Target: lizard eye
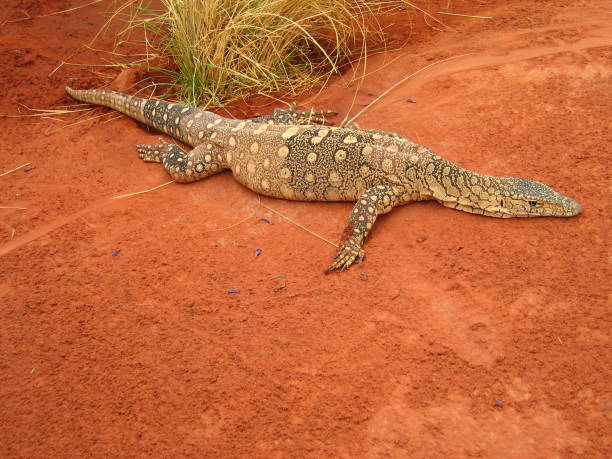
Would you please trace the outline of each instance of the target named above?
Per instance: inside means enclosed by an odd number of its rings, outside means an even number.
[[[537,205],[537,201],[530,201],[528,202],[531,207],[535,207]]]

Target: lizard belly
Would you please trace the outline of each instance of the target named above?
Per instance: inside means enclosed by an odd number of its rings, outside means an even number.
[[[355,201],[370,185],[366,181],[359,179],[352,181],[338,179],[340,172],[334,170],[322,172],[295,170],[284,167],[264,169],[260,168],[252,162],[246,161],[232,165],[232,171],[235,179],[248,188],[263,195],[283,199],[309,201]]]

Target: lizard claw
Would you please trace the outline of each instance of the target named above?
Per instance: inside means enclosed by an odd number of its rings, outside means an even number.
[[[335,270],[343,271],[347,269],[358,260],[362,260],[365,256],[364,250],[352,240],[348,240],[343,242],[338,252],[335,256],[336,261],[330,265],[326,271],[326,273],[330,273]]]

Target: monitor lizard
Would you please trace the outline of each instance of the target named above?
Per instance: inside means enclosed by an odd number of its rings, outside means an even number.
[[[176,144],[164,142],[160,145],[137,145],[141,160],[161,163],[176,182],[193,182],[229,169],[237,181],[252,190],[263,195],[281,199],[311,201],[356,201],[350,216],[344,238],[333,262],[326,271],[344,270],[364,257],[363,243],[379,215],[388,213],[396,206],[423,200],[434,200],[445,206],[476,214],[501,218],[546,216],[569,217],[579,214],[582,208],[577,202],[555,191],[543,183],[523,178],[488,176],[465,169],[433,153],[427,148],[394,133],[350,127],[329,127],[322,116],[333,112],[327,110],[304,112],[293,109],[278,110],[272,115],[243,120],[229,119],[208,111],[165,101],[140,98],[108,90],[77,90],[66,87],[66,92],[79,101],[110,107],[163,132],[194,148],[186,154]]]

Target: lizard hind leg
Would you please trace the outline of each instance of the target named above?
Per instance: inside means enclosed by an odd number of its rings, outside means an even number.
[[[276,108],[273,114],[269,115],[252,118],[251,121],[255,122],[266,123],[292,125],[308,125],[312,124],[329,125],[333,124],[325,118],[325,115],[337,115],[337,112],[330,110],[313,110],[303,111],[295,109],[295,104],[292,104],[289,109],[284,109]]]
[[[378,185],[369,189],[359,197],[350,215],[347,230],[347,236],[341,244],[338,252],[335,257],[337,259],[329,267],[326,272],[329,273],[335,270],[343,271],[351,266],[356,260],[364,258],[365,254],[362,248],[364,242],[374,223],[378,216],[390,212],[392,208],[401,203],[401,197],[404,190],[399,187],[384,185]]]

